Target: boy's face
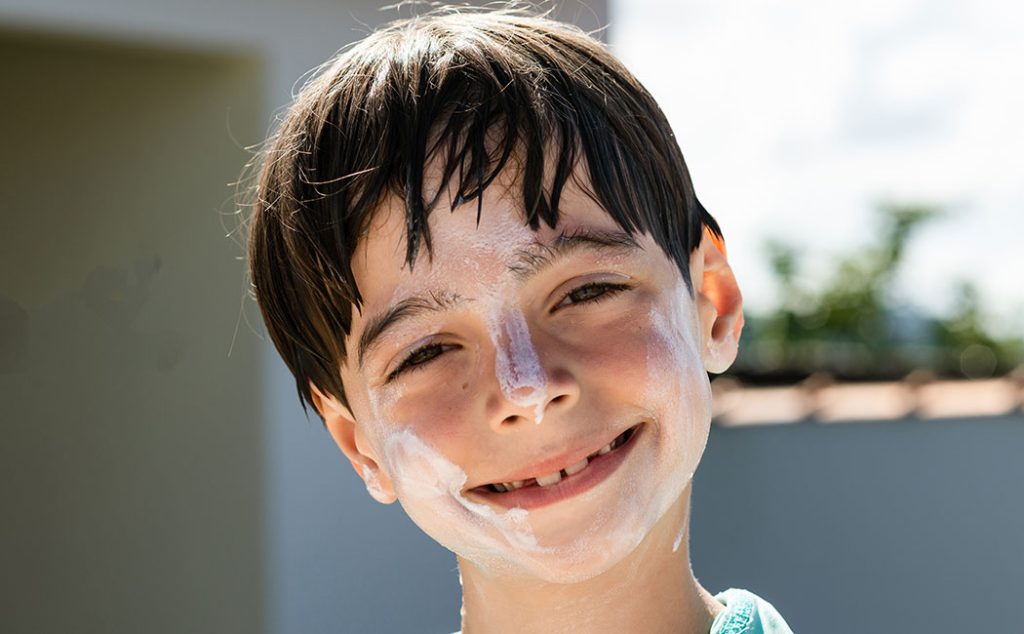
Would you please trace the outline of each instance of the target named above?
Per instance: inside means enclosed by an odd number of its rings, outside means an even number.
[[[421,253],[412,272],[404,265],[405,227],[401,201],[393,200],[377,217],[351,264],[364,300],[363,312],[355,312],[342,378],[350,400],[350,411],[316,391],[317,404],[332,434],[379,501],[399,500],[412,519],[437,541],[481,568],[568,583],[603,572],[632,551],[686,488],[704,450],[711,417],[708,369],[720,371],[732,361],[742,319],[734,281],[722,255],[706,241],[690,260],[698,300],[691,299],[677,267],[646,234],[630,239],[596,203],[573,185],[562,195],[560,227],[529,230],[513,203],[518,185],[500,179],[485,192],[479,228],[474,201],[450,213],[442,208],[430,216],[433,258]]]

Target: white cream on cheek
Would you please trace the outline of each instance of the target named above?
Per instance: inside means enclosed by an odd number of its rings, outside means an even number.
[[[384,467],[393,479],[398,497],[409,516],[438,542],[486,571],[522,571],[548,581],[570,583],[597,575],[633,551],[684,490],[702,453],[710,415],[703,371],[693,331],[695,326],[692,302],[686,302],[685,287],[679,285],[666,301],[650,310],[650,335],[646,355],[648,378],[636,405],[649,407],[650,426],[644,460],[635,460],[612,505],[577,507],[588,510],[589,517],[570,523],[556,505],[538,516],[518,507],[501,512],[461,495],[468,479],[466,472],[413,431],[413,421],[394,420],[391,409],[401,398],[401,388],[385,389],[370,401],[381,442]],[[674,552],[682,542],[677,537]]]
[[[583,522],[573,526],[573,540],[547,545],[542,542],[530,512],[519,507],[498,512],[488,505],[472,501],[461,493],[467,481],[467,473],[419,437],[408,427],[398,427],[389,432],[383,442],[385,465],[395,484],[398,498],[406,512],[417,525],[439,543],[474,564],[482,572],[493,574],[506,572],[518,575],[526,574],[549,582],[570,583],[594,576],[614,563],[609,546],[622,539],[621,532],[607,522],[616,515],[612,509],[602,510],[596,525],[587,527]],[[560,516],[559,524],[565,524],[565,516]]]
[[[473,501],[462,494],[468,480],[466,472],[413,430],[425,427],[423,421],[403,420],[398,411],[404,390],[400,385],[388,385],[366,392],[367,407],[371,414],[367,430],[381,460],[381,468],[390,476],[399,500],[412,520],[439,543],[473,563],[482,571],[493,573],[504,571],[529,574],[545,580],[565,583],[594,575],[610,566],[608,541],[620,538],[609,521],[616,516],[615,509],[598,509],[590,526],[585,522],[570,526],[572,533],[568,538],[558,535],[566,526],[564,515],[545,515],[538,528],[526,509],[514,508],[500,512],[487,505]],[[380,489],[375,480],[368,480],[367,486],[373,496]],[[430,420],[429,425],[443,426],[445,421]],[[479,421],[461,421],[460,424],[479,424]]]
[[[462,526],[462,543],[445,543],[451,540],[450,535],[434,535],[447,547],[459,546],[458,553],[475,560],[485,560],[512,550],[538,550],[538,544],[528,520],[528,513],[525,509],[513,508],[499,514],[490,507],[467,499],[461,492],[467,481],[467,475],[460,467],[429,446],[407,427],[398,429],[389,435],[384,444],[386,461],[395,481],[400,500],[406,510],[420,526]],[[478,530],[467,531],[470,526]]]
[[[675,287],[667,294],[668,300],[663,308],[653,307],[650,313],[651,324],[657,335],[647,353],[649,378],[645,395],[647,402],[663,404],[666,409],[659,414],[660,441],[666,446],[660,454],[664,460],[662,485],[659,490],[660,498],[654,506],[659,517],[672,505],[691,480],[706,446],[711,420],[711,397],[710,386],[704,369],[697,337],[699,326],[694,302],[689,296],[687,288],[680,277]],[[673,546],[673,553],[678,549],[685,526],[683,526]]]
[[[458,554],[491,569],[508,569],[526,553],[542,552],[533,533],[527,510],[516,508],[500,513],[485,505],[471,501],[461,494],[467,480],[466,472],[417,435],[409,424],[394,419],[392,410],[401,399],[403,388],[386,386],[366,394],[372,420],[368,421],[370,436],[374,437],[382,467],[390,476],[400,503],[413,521],[423,530],[441,544]],[[372,495],[381,489],[374,478],[366,484]]]
[[[651,310],[647,356],[647,383],[631,405],[653,421],[645,431],[645,456],[631,455],[629,476],[618,485],[613,500],[595,488],[591,495],[530,513],[519,507],[502,512],[468,499],[461,492],[468,480],[466,472],[416,431],[430,429],[414,420],[402,420],[395,408],[402,395],[398,387],[383,388],[368,396],[383,467],[393,480],[398,498],[411,518],[438,542],[486,571],[516,571],[554,582],[569,583],[596,576],[633,551],[675,501],[689,482],[704,447],[693,446],[710,418],[709,395],[700,386],[707,383],[693,333],[693,307],[680,280],[669,301]],[[506,400],[521,407],[532,407],[539,423],[547,400],[547,380],[530,335],[527,319],[518,305],[515,280],[505,266],[517,252],[533,243],[536,234],[515,219],[492,213],[490,227],[444,225],[435,231],[435,243],[448,249],[430,262],[430,269],[396,289],[394,299],[416,289],[454,289],[472,301],[469,310],[481,315],[495,349],[495,377]],[[569,522],[564,512],[568,504],[588,515]],[[452,421],[460,425],[482,425],[484,421]],[[381,489],[367,481],[371,494]],[[431,421],[429,425],[443,426],[445,421]]]
[[[392,479],[398,497],[407,513],[422,529],[442,545],[485,568],[506,569],[522,565],[524,556],[546,552],[538,544],[525,509],[515,508],[499,513],[487,505],[471,501],[460,493],[467,482],[466,472],[413,432],[415,421],[399,419],[394,410],[404,391],[398,385],[386,385],[368,392],[367,400],[384,468]],[[475,226],[454,228],[444,225],[434,230],[435,242],[445,248],[427,263],[429,273],[420,273],[397,287],[392,294],[392,303],[417,290],[453,288],[472,303],[469,310],[481,313],[495,350],[495,377],[505,398],[519,406],[533,407],[539,423],[546,394],[546,379],[531,339],[528,324],[513,294],[513,279],[506,266],[516,251],[532,244],[536,235],[526,226],[495,214],[495,221],[501,225],[478,231]],[[367,479],[367,488],[376,499],[383,495],[377,478],[371,473]],[[430,421],[441,426],[445,421]]]

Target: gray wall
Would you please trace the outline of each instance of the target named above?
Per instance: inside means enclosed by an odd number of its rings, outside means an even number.
[[[1024,459],[1024,415],[999,418],[828,424],[805,423],[745,428],[713,428],[706,453],[695,477],[691,544],[694,574],[713,593],[733,586],[747,588],[773,603],[797,633],[861,634],[865,632],[924,632],[942,634],[982,631],[1019,631],[1021,594],[1024,590]]]

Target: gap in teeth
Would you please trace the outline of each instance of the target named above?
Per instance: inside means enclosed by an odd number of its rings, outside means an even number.
[[[634,428],[630,428],[615,438],[612,442],[578,462],[554,473],[530,479],[489,485],[493,492],[506,492],[533,486],[547,487],[557,483],[562,479],[578,473],[585,469],[588,465],[590,460],[598,456],[604,455],[621,446],[631,437]]]

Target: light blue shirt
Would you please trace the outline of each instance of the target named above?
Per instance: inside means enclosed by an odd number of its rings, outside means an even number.
[[[727,607],[714,618],[709,634],[793,634],[791,629],[773,606],[753,593],[743,589],[731,588],[715,595],[715,599]]]
[[[717,594],[714,598],[726,606],[725,610],[718,614],[714,620],[709,634],[793,634],[791,629],[778,612],[771,604],[747,590],[731,588]]]

